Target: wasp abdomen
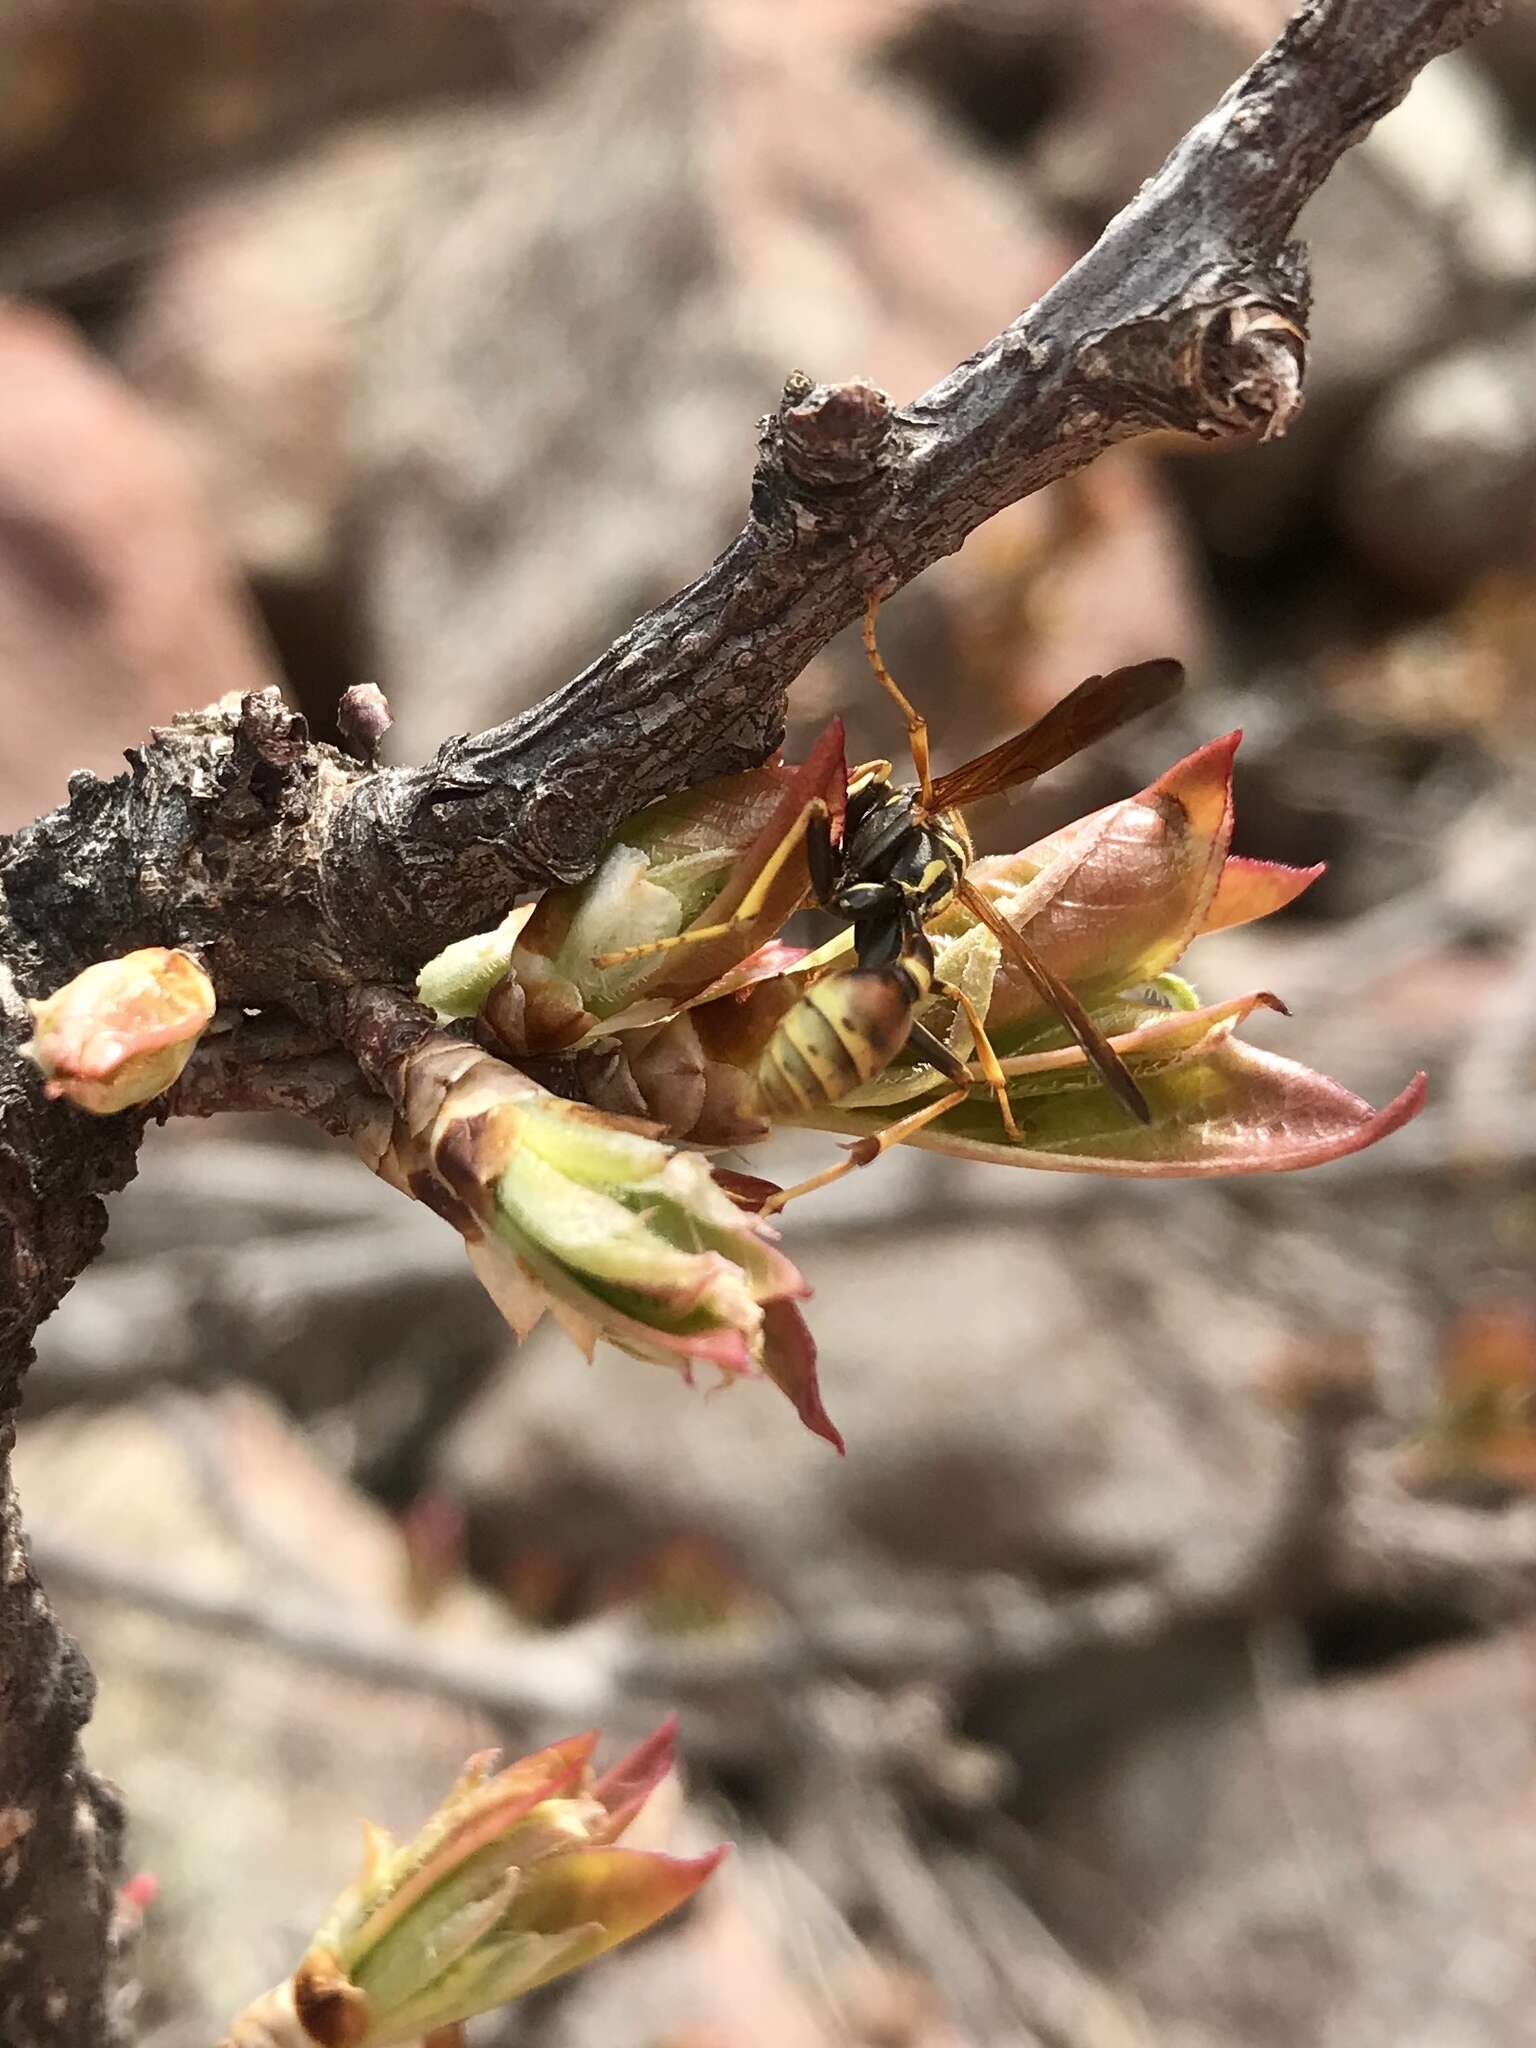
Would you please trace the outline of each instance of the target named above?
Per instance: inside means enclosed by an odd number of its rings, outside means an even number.
[[[809,989],[781,1021],[760,1058],[754,1076],[756,1098],[765,1114],[789,1119],[817,1106],[839,1101],[858,1086],[881,1075],[908,1038],[914,1005],[921,993],[913,976],[901,964],[887,968],[852,969],[827,975]]]

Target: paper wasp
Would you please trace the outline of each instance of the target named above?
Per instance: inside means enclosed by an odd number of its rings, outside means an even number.
[[[875,629],[879,598],[870,595],[863,638],[873,672],[904,717],[917,783],[893,785],[889,762],[867,763],[849,780],[840,833],[823,798],[808,802],[731,920],[598,957],[600,968],[676,945],[718,937],[756,916],[776,875],[803,840],[815,901],[851,923],[856,966],[830,971],[812,984],[781,1019],[758,1060],[753,1084],[764,1113],[791,1117],[840,1100],[881,1072],[909,1044],[952,1084],[950,1090],[855,1149],[852,1157],[788,1193],[808,1192],[867,1160],[957,1105],[976,1083],[967,1065],[914,1015],[936,986],[935,961],[925,923],[956,899],[990,932],[1064,1024],[1129,1115],[1150,1122],[1150,1110],[1137,1084],[1075,995],[967,876],[974,852],[959,809],[966,804],[1025,785],[1178,692],[1184,676],[1178,661],[1151,660],[1087,679],[1022,732],[941,777],[931,773],[926,722],[902,692],[879,655]],[[978,1012],[962,990],[947,987],[967,1016],[982,1077],[995,1094],[1007,1134],[1019,1137],[1003,1073]]]

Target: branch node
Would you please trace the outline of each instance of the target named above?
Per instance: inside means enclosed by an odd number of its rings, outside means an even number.
[[[308,788],[315,774],[307,719],[288,708],[274,687],[242,697],[220,807],[220,821],[227,834],[240,835],[264,828],[277,818],[301,815],[308,806]]]
[[[796,372],[787,380],[777,418],[783,467],[794,481],[812,491],[845,490],[865,484],[879,471],[890,435],[893,413],[887,393],[861,378],[841,383],[812,385],[802,372]]]
[[[1289,314],[1253,295],[1216,308],[1205,321],[1200,350],[1199,375],[1202,415],[1196,430],[1209,438],[1256,435],[1263,442],[1283,435],[1302,408],[1307,341],[1305,331]]]
[[[389,1094],[403,1060],[435,1026],[432,1015],[397,990],[381,985],[362,985],[344,992],[336,1003],[334,1021],[353,1058],[371,1083]]]

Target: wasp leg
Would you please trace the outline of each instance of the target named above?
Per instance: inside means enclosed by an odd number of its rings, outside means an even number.
[[[863,641],[870,664],[880,685],[895,702],[905,720],[912,759],[920,783],[920,800],[925,809],[930,809],[933,784],[930,762],[927,722],[905,695],[887,668],[879,652],[876,637],[876,622],[880,601],[879,596],[872,592],[868,596],[863,627]]]
[[[956,897],[995,935],[1004,951],[1020,966],[1042,998],[1055,1012],[1087,1056],[1112,1094],[1137,1121],[1150,1125],[1154,1114],[1133,1076],[1076,995],[1045,962],[1022,935],[1004,919],[996,906],[964,875],[956,883]]]
[[[848,1147],[846,1156],[831,1167],[771,1196],[763,1205],[762,1214],[771,1214],[781,1210],[790,1202],[834,1183],[853,1171],[871,1163],[893,1146],[900,1143],[965,1100],[969,1092],[968,1087],[957,1087],[878,1133],[859,1140]]]
[[[1015,1120],[1008,1091],[1007,1079],[986,1031],[984,1021],[970,996],[956,985],[942,982],[942,987],[954,997],[966,1016],[974,1041],[976,1061],[983,1077],[996,1099],[1007,1136],[1012,1142],[1023,1143],[1023,1136]]]
[[[813,818],[828,816],[827,804],[820,798],[809,799],[734,912],[726,919],[713,925],[692,928],[670,936],[593,956],[593,966],[605,969],[689,944],[725,937],[761,915],[778,875],[806,836]]]

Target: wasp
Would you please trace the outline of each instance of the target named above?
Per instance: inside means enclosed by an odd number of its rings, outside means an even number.
[[[954,998],[967,1017],[982,1078],[996,1097],[1006,1132],[1019,1139],[1005,1077],[976,1007],[963,990],[938,983],[927,922],[957,900],[989,931],[1067,1028],[1128,1115],[1149,1123],[1150,1108],[1132,1076],[1076,996],[967,876],[975,854],[961,807],[1030,783],[1136,717],[1168,701],[1183,686],[1183,666],[1170,658],[1147,661],[1087,678],[1021,733],[938,778],[932,774],[927,723],[897,684],[880,655],[876,633],[879,598],[871,594],[864,617],[863,640],[873,674],[904,717],[916,783],[896,784],[889,761],[866,763],[848,781],[839,830],[825,798],[809,800],[730,920],[598,957],[600,968],[684,943],[719,937],[757,916],[776,875],[803,841],[815,901],[851,924],[856,965],[832,970],[810,985],[779,1021],[755,1065],[754,1092],[764,1114],[792,1118],[841,1099],[881,1074],[904,1046],[919,1052],[950,1084],[949,1091],[855,1147],[844,1161],[777,1197],[773,1206],[829,1183],[957,1106],[976,1083],[970,1068],[915,1014],[938,988]]]

